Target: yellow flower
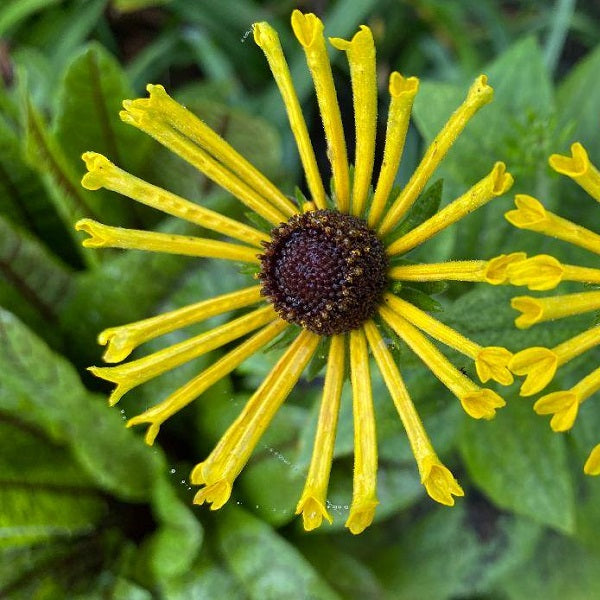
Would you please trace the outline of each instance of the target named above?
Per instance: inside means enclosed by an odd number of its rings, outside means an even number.
[[[390,102],[382,168],[371,193],[377,113],[377,93],[374,43],[370,28],[363,26],[351,40],[331,39],[331,44],[348,55],[355,110],[356,161],[351,179],[345,138],[321,21],[315,15],[293,11],[292,28],[305,53],[322,118],[333,177],[332,190],[325,191],[307,129],[277,33],[266,23],[254,24],[254,39],[264,52],[281,95],[304,169],[310,200],[298,207],[210,128],[167,95],[162,86],[148,85],[149,98],[125,101],[121,119],[142,130],[193,165],[272,225],[270,235],[214,212],[143,181],[113,165],[107,158],[92,152],[83,155],[88,171],[82,182],[87,189],[106,188],[225,236],[227,241],[109,227],[86,219],[76,225],[91,236],[82,243],[90,247],[132,248],[257,264],[259,284],[137,322],[102,331],[98,342],[108,346],[103,358],[110,363],[122,362],[137,347],[155,337],[232,310],[255,306],[243,315],[202,334],[149,355],[113,367],[91,367],[94,374],[117,385],[109,399],[114,405],[127,391],[183,363],[243,337],[248,337],[170,396],[127,422],[129,426],[147,424],[146,442],[152,444],[165,421],[294,324],[302,329],[209,455],[192,470],[191,483],[201,486],[194,501],[218,509],[229,499],[235,481],[273,417],[302,374],[322,338],[329,340],[328,358],[312,458],[297,510],[308,531],[331,519],[327,511],[327,494],[344,375],[349,369],[353,400],[355,466],[352,504],[346,526],[357,535],[373,521],[376,504],[377,451],[369,355],[373,355],[406,430],[425,489],[434,500],[450,506],[464,492],[435,453],[381,333],[382,322],[392,329],[449,389],[472,417],[490,419],[505,402],[493,390],[482,388],[453,366],[428,338],[433,338],[472,359],[481,382],[493,380],[505,385],[513,381],[508,365],[513,355],[505,348],[480,346],[389,291],[399,282],[456,281],[506,283],[508,267],[525,259],[523,252],[484,260],[390,266],[394,258],[408,252],[510,188],[513,180],[503,163],[495,163],[489,174],[435,215],[404,235],[395,232],[445,155],[472,116],[492,99],[492,89],[483,75],[476,79],[464,100],[434,140],[406,186],[394,198],[392,190],[419,81],[392,72],[389,83]]]
[[[509,364],[510,371],[518,375],[525,375],[526,379],[521,388],[521,396],[530,396],[543,390],[553,378],[558,368],[590,349],[600,344],[600,327],[596,326],[550,349],[542,347],[528,348],[514,355]],[[539,201],[531,196],[517,195],[515,199],[516,209],[505,214],[507,220],[517,227],[542,233],[568,242],[600,255],[600,235],[547,211]],[[555,288],[561,281],[573,281],[600,285],[600,269],[561,264],[557,259],[547,255],[539,255],[507,266],[507,277],[513,285],[525,285],[532,290],[547,290]],[[518,328],[527,328],[537,323],[600,309],[600,291],[586,291],[547,298],[524,296],[513,298],[511,306],[522,313],[514,322]],[[570,389],[547,394],[535,402],[534,409],[540,415],[552,414],[551,426],[554,431],[561,432],[570,429],[574,424],[580,404],[600,389],[600,367],[593,371]],[[551,155],[549,165],[556,171],[571,178],[595,199],[600,202],[600,173],[589,160],[587,153],[579,142],[571,145],[571,156]],[[600,475],[600,444],[592,450],[583,471],[590,475]]]

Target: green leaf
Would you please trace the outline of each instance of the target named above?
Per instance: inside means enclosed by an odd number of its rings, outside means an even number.
[[[600,68],[600,44],[595,50],[587,55],[567,76],[560,84],[557,95],[557,104],[559,123],[559,130],[568,131],[568,141],[580,141],[589,152],[591,160],[597,164],[600,162],[600,140],[597,135],[598,123],[598,106],[600,106],[600,83],[596,75]],[[566,145],[563,141],[559,147],[553,148],[553,152],[567,153]]]
[[[121,416],[117,410],[110,410],[102,399],[89,393],[82,385],[77,374],[67,361],[55,354],[12,315],[0,310],[0,368],[5,375],[0,390],[0,409],[44,431],[51,440],[69,446],[79,462],[94,479],[97,485],[123,499],[139,500],[147,497],[156,473],[163,468],[161,457],[146,447],[131,431],[124,428]]]
[[[40,178],[35,171],[26,165],[23,159],[22,136],[16,124],[7,119],[0,118],[0,212],[5,218],[21,228],[26,228],[66,261],[71,262],[77,253],[74,243],[66,229],[54,210],[46,194]],[[6,115],[10,108],[11,104],[6,109]]]
[[[343,598],[366,598],[374,600],[378,600],[385,597],[383,588],[371,569],[348,552],[349,548],[336,546],[329,538],[320,535],[302,535],[297,538],[296,543],[298,548],[313,566]]]
[[[574,532],[575,506],[574,491],[563,438],[552,432],[546,423],[533,412],[530,401],[511,394],[503,393],[508,405],[497,412],[496,418],[489,422],[467,421],[459,444],[463,458],[474,483],[500,507],[507,509],[564,532]]]
[[[81,157],[83,152],[91,150],[104,154],[123,169],[134,172],[138,169],[150,142],[150,137],[118,119],[123,100],[133,96],[133,92],[118,62],[99,44],[92,42],[77,52],[67,67],[58,92],[57,110],[53,131],[55,137],[61,141],[61,147],[66,157],[80,174],[86,172]],[[120,207],[115,216],[123,218],[135,204],[127,200],[117,201],[107,196],[102,202]]]
[[[16,420],[4,420],[0,416],[0,436],[3,441],[3,451],[0,457],[0,470],[2,474],[0,482],[0,546],[11,546],[30,545],[57,537],[82,535],[91,531],[105,514],[106,504],[100,493],[94,489],[91,478],[75,464],[71,455],[65,448],[53,444],[39,431],[31,428]]]
[[[395,597],[400,589],[402,598],[426,598],[447,599],[463,597],[485,597],[498,579],[530,556],[540,535],[540,527],[523,519],[516,519],[496,512],[484,502],[471,503],[466,499],[459,499],[457,505],[451,508],[438,506],[420,518],[409,517],[387,525],[393,533],[395,542],[373,553],[368,563],[379,578],[390,597]]]
[[[438,210],[441,202],[443,189],[443,179],[438,179],[423,192],[412,206],[404,219],[394,231],[389,236],[390,241],[398,239],[434,215]]]
[[[86,391],[70,364],[52,352],[9,313],[0,310],[0,370],[6,374],[0,387],[0,414],[6,414],[26,427],[38,430],[54,444],[69,449],[78,468],[75,472],[85,472],[88,484],[127,502],[150,502],[160,528],[149,538],[139,561],[158,581],[183,573],[193,560],[202,538],[199,524],[186,506],[179,501],[167,482],[167,467],[160,450],[148,448],[131,430],[125,428],[121,412],[106,406],[102,400]],[[53,473],[54,466],[48,469],[48,478],[61,479]],[[57,503],[48,504],[60,514]],[[77,517],[77,511],[73,507],[73,519]]]
[[[253,600],[280,600],[297,598],[299,590],[304,596],[318,600],[333,600],[339,597],[310,565],[295,548],[274,532],[270,527],[239,508],[231,506],[222,509],[219,518],[215,520],[217,548],[224,560],[240,582],[249,598]]]
[[[39,171],[48,191],[48,195],[63,223],[75,241],[84,259],[90,264],[96,264],[98,260],[97,252],[89,249],[84,249],[79,246],[79,238],[73,227],[74,223],[81,218],[87,217],[101,220],[102,210],[97,206],[92,193],[85,190],[81,187],[74,170],[65,157],[56,139],[52,136],[40,114],[32,103],[31,99],[25,98],[25,144],[26,154],[29,165]]]
[[[113,5],[115,9],[121,12],[131,12],[141,10],[147,8],[167,4],[172,0],[113,0]]]
[[[202,529],[189,508],[182,503],[164,476],[155,482],[152,492],[152,502],[153,512],[156,520],[161,526],[146,540],[141,549],[141,556],[137,559],[146,563],[146,567],[150,572],[152,580],[166,582],[185,573],[196,555],[202,542]]]
[[[167,583],[163,590],[165,597],[171,600],[187,600],[191,598],[198,599],[226,598],[230,600],[246,600],[247,596],[243,591],[241,584],[221,565],[212,558],[208,553],[204,545],[199,557],[189,569],[182,576]]]
[[[578,544],[565,537],[547,534],[539,541],[531,559],[518,564],[515,569],[507,573],[505,578],[499,583],[498,588],[503,592],[502,596],[512,600],[520,600],[524,598],[543,598],[549,600],[586,600],[600,596],[600,580],[597,575],[600,570],[600,556],[587,551]]]
[[[43,332],[46,338],[57,345],[58,341],[55,329],[47,325],[56,323],[60,309],[70,291],[72,283],[72,276],[68,269],[53,257],[36,241],[0,216],[0,304]]]
[[[48,7],[49,5],[57,3],[60,0],[9,0],[0,10],[0,36],[4,36],[7,30],[13,26],[24,20],[34,13]]]
[[[489,172],[496,161],[504,161],[517,182],[511,192],[525,192],[545,199],[551,192],[552,186],[546,165],[556,137],[553,119],[554,103],[551,81],[541,51],[532,37],[516,43],[493,62],[482,69],[494,90],[494,100],[473,117],[453,146],[437,172],[437,177],[443,177],[446,190],[451,198],[460,196]],[[518,240],[523,234],[504,220],[503,214],[511,205],[510,199],[496,199],[438,236],[427,245],[426,250],[416,252],[429,262],[454,258],[485,258],[499,254],[512,246],[522,248]],[[414,112],[416,123],[429,144],[448,118],[464,99],[467,87],[436,83],[424,82],[415,101]],[[485,240],[480,236],[485,230]]]

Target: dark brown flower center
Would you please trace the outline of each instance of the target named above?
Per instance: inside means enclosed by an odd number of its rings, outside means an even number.
[[[280,317],[318,334],[327,336],[347,332],[358,327],[374,314],[386,283],[387,259],[384,246],[362,219],[330,210],[317,210],[294,216],[271,231],[271,241],[265,243],[265,251],[261,258],[262,267],[259,276],[262,282],[262,294],[270,299]]]

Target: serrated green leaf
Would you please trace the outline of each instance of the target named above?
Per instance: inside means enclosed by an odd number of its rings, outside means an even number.
[[[81,187],[73,169],[62,152],[56,140],[49,132],[40,114],[29,99],[25,98],[25,140],[26,154],[29,165],[39,171],[46,186],[49,197],[57,213],[62,220],[73,239],[78,243],[79,238],[72,225],[81,218],[93,218],[101,220],[102,210],[97,206],[92,194]],[[80,248],[81,255],[88,264],[98,264],[98,254],[93,250]]]
[[[134,172],[138,169],[150,142],[150,138],[135,128],[125,124],[119,118],[123,100],[132,97],[133,92],[118,62],[100,44],[92,43],[79,50],[72,58],[65,71],[58,93],[56,115],[53,128],[53,135],[61,141],[61,147],[65,156],[80,174],[86,172],[81,157],[83,152],[90,150],[104,154],[123,169]],[[119,201],[107,196],[103,201],[121,207],[114,216],[124,218],[135,204],[126,200]]]
[[[571,71],[559,86],[557,94],[557,110],[559,122],[559,130],[569,131],[569,141],[579,141],[585,146],[589,153],[592,161],[600,162],[600,141],[597,134],[598,128],[598,108],[600,104],[600,83],[596,75],[600,68],[600,45],[579,63]],[[567,153],[567,144],[563,142],[560,147],[553,148],[553,152]]]
[[[109,409],[102,399],[87,392],[70,364],[61,357],[55,354],[10,313],[0,310],[0,368],[5,375],[0,388],[0,409],[43,430],[50,439],[70,447],[81,466],[91,474],[97,485],[124,499],[139,500],[147,497],[156,473],[163,468],[160,455],[152,451],[124,427],[119,411]]]
[[[433,216],[438,210],[441,202],[443,189],[443,179],[439,179],[432,184],[423,192],[412,206],[406,216],[398,226],[389,236],[390,241],[398,239]]]
[[[411,598],[433,598],[444,600],[461,597],[485,597],[493,589],[498,579],[531,555],[540,534],[540,527],[525,520],[500,515],[483,502],[471,504],[460,498],[455,507],[438,507],[415,521],[401,521],[395,524],[398,541],[393,545],[374,552],[368,563],[379,578],[390,597]]]
[[[475,484],[500,507],[507,509],[564,532],[573,532],[575,524],[575,502],[573,486],[563,438],[552,432],[546,423],[533,412],[530,400],[519,397],[514,394],[503,393],[508,405],[501,409],[494,420],[489,422],[467,421],[459,446],[470,475]]]
[[[268,526],[241,509],[233,506],[222,509],[220,517],[215,523],[217,547],[224,560],[240,582],[248,597],[253,600],[277,600],[297,598],[299,589],[307,597],[317,600],[333,600],[339,597],[292,545],[287,542]]]
[[[513,570],[507,573],[505,578],[498,585],[498,589],[502,590],[503,596],[511,600],[520,600],[524,598],[544,598],[550,600],[586,600],[600,596],[600,581],[598,574],[600,567],[600,557],[596,554],[588,552],[579,545],[566,537],[547,534],[539,541],[531,560],[524,561]]]
[[[0,304],[18,315],[27,322],[43,331],[46,338],[56,344],[59,343],[57,333],[49,324],[56,324],[61,306],[70,292],[72,281],[72,276],[69,270],[52,256],[41,245],[0,216]]]
[[[157,479],[152,491],[152,502],[154,515],[157,521],[161,526],[155,533],[146,540],[141,549],[141,556],[137,558],[145,563],[152,581],[166,582],[185,573],[196,555],[202,542],[202,529],[190,509],[181,502],[166,478]]]
[[[553,118],[554,102],[552,85],[541,51],[533,38],[527,38],[516,43],[490,64],[482,69],[494,91],[494,101],[483,108],[474,116],[456,141],[436,173],[443,178],[450,198],[458,197],[489,172],[496,161],[504,161],[517,182],[511,192],[522,192],[545,197],[551,193],[552,185],[546,166],[556,136]],[[427,262],[460,258],[487,258],[500,253],[512,245],[521,248],[515,241],[523,235],[504,219],[503,214],[512,204],[507,199],[496,199],[441,234],[416,253],[427,258]],[[415,101],[414,112],[416,123],[428,142],[432,140],[449,116],[463,101],[468,85],[458,87],[454,85],[424,82]],[[535,251],[540,252],[538,235]]]
[[[75,464],[69,452],[45,439],[39,431],[33,430],[15,420],[0,421],[0,436],[3,441],[3,451],[0,457],[0,504],[2,508],[0,515],[0,546],[14,547],[39,543],[57,537],[82,535],[91,531],[106,512],[106,504],[99,491],[95,490],[91,478]]]
[[[184,575],[167,583],[163,589],[165,596],[171,600],[189,600],[190,598],[209,599],[222,597],[231,600],[243,600],[247,599],[239,582],[222,565],[209,555],[205,545],[200,556]]]
[[[350,554],[347,548],[340,547],[332,543],[330,539],[321,535],[304,535],[296,540],[297,545],[307,559],[313,566],[343,598],[367,598],[371,600],[380,600],[386,597],[380,582],[368,566]]]

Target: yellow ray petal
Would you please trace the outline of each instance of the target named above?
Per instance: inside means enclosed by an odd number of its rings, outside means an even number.
[[[390,279],[402,281],[457,281],[484,282],[494,285],[502,284],[507,282],[507,270],[509,265],[524,260],[527,255],[523,252],[517,252],[506,255],[501,255],[489,260],[451,261],[440,263],[403,265],[390,268],[388,275]]]
[[[288,217],[299,212],[293,204],[282,192],[255,167],[220,136],[195,115],[170,97],[166,92],[163,86],[149,84],[146,88],[149,93],[149,98],[137,100],[137,107],[144,106],[149,111],[153,112],[173,128],[215,157],[222,164],[240,177],[240,179]]]
[[[462,196],[451,203],[423,223],[390,244],[386,250],[389,255],[402,254],[414,248],[491,200],[492,198],[502,195],[512,186],[513,178],[506,170],[504,163],[497,162],[491,172]]]
[[[544,389],[553,378],[558,368],[591,348],[600,344],[600,325],[585,331],[551,349],[540,347],[532,347],[515,354],[509,365],[510,370],[517,375],[525,375],[526,379],[521,388],[520,396],[531,396]]]
[[[89,370],[96,376],[117,384],[117,388],[113,392],[109,399],[109,405],[114,405],[126,392],[143,383],[163,373],[204,354],[250,332],[255,329],[277,318],[276,314],[270,304],[189,339],[178,343],[139,359],[113,367],[90,367]]]
[[[452,474],[449,469],[444,466],[435,455],[429,455],[422,461],[421,470],[421,480],[431,498],[444,505],[449,506],[454,506],[455,502],[453,495],[459,497],[464,496],[464,491]]]
[[[571,243],[600,255],[600,236],[595,233],[547,211],[539,201],[531,196],[518,193],[515,197],[516,210],[505,212],[505,218],[516,227],[541,233]]]
[[[277,32],[266,21],[253,24],[254,39],[256,43],[263,51],[266,57],[273,76],[281,94],[286,110],[292,131],[294,135],[305,173],[312,200],[321,210],[327,207],[324,188],[318,168],[314,152],[299,102],[296,94],[287,62],[283,53]]]
[[[600,201],[600,173],[590,161],[587,153],[583,146],[578,142],[571,145],[572,157],[556,154],[550,155],[549,162],[550,166],[556,171],[571,178],[575,181],[590,195],[595,199]]]
[[[510,385],[513,381],[512,375],[508,369],[508,364],[513,355],[507,349],[500,347],[483,347],[465,337],[453,329],[442,323],[410,303],[389,293],[385,293],[383,300],[390,309],[432,337],[474,360],[479,378],[484,383],[491,379],[497,381],[503,385]]]
[[[254,304],[262,300],[261,292],[261,286],[257,285],[186,306],[176,310],[139,321],[107,329],[101,332],[98,337],[99,344],[108,346],[103,356],[103,361],[111,363],[121,362],[138,346],[154,338],[223,313]]]
[[[256,445],[279,408],[291,391],[317,347],[320,337],[304,329],[286,351],[257,390],[248,401],[237,419],[227,430],[205,461],[195,466],[190,477],[192,484],[206,486],[195,495],[194,503],[213,502],[212,509],[219,508],[227,501],[233,482],[246,464]],[[219,494],[213,494],[211,490],[219,490]]]
[[[592,395],[600,389],[600,367],[598,367],[575,385],[570,390],[554,392],[546,395],[539,399],[534,405],[534,409],[539,415],[552,414],[551,426],[554,431],[561,432],[570,429],[574,423],[580,405]]]
[[[514,297],[511,301],[511,306],[522,313],[515,321],[515,325],[521,329],[525,329],[537,323],[561,318],[600,309],[600,292],[591,291],[547,298],[537,298],[526,296]]]
[[[354,469],[352,502],[349,515],[345,525],[355,535],[360,533],[372,523],[378,502],[376,494],[377,472],[377,446],[367,344],[363,330],[359,329],[350,332],[350,369],[353,399],[354,445]]]
[[[551,425],[552,430],[556,432],[563,432],[569,430],[574,424],[578,411],[580,400],[576,393],[569,391],[558,391],[546,395],[540,398],[534,405],[534,409],[537,414],[542,415],[552,414]]]
[[[202,238],[172,234],[145,231],[108,226],[89,219],[83,219],[76,222],[75,229],[86,233],[91,236],[82,241],[83,246],[89,248],[110,248],[133,249],[208,258],[217,258],[259,264],[259,250],[246,246]]]
[[[592,450],[584,466],[584,474],[595,476],[600,475],[600,444],[597,444]]]
[[[117,192],[146,205],[200,226],[226,235],[261,248],[261,242],[270,239],[268,235],[253,228],[193,203],[178,196],[146,182],[118,168],[105,157],[93,152],[86,152],[82,156],[88,170],[81,182],[83,187],[89,190],[96,190],[103,188]]]
[[[371,228],[375,228],[380,220],[393,185],[400,162],[403,151],[413,103],[415,97],[418,91],[419,81],[416,77],[404,78],[400,73],[394,71],[390,74],[389,82],[390,106],[389,107],[383,160],[368,218],[368,223]]]
[[[525,375],[526,378],[520,389],[520,395],[524,397],[534,395],[546,387],[554,377],[559,363],[559,358],[555,351],[542,347],[532,347],[516,353],[513,357],[509,364],[509,369],[515,374],[521,376]]]
[[[150,108],[147,99],[132,100],[123,101],[124,110],[119,115],[122,121],[135,127],[145,132],[171,151],[195,167],[210,179],[237,198],[252,210],[274,225],[286,220],[286,213],[279,210],[246,182],[216,159],[187,136],[187,131],[181,132],[177,130],[164,120],[157,111]]]
[[[332,519],[326,509],[326,497],[334,449],[340,401],[344,379],[345,361],[345,335],[334,335],[331,341],[320,410],[310,466],[303,492],[296,508],[296,514],[302,514],[305,531],[313,530],[321,525],[323,518],[332,524]]]
[[[161,425],[169,418],[202,394],[206,390],[231,372],[249,357],[254,354],[285,330],[287,322],[277,319],[236,347],[173,393],[163,401],[127,421],[127,427],[143,424],[149,424],[145,437],[147,445],[152,445],[159,431]]]
[[[351,213],[362,217],[365,208],[373,171],[377,117],[377,86],[376,75],[375,46],[371,30],[366,25],[361,25],[359,30],[350,41],[339,38],[330,38],[330,42],[335,48],[346,52],[350,68],[353,97],[356,135],[354,170]]]
[[[292,26],[295,36],[303,47],[314,84],[327,142],[328,155],[331,165],[334,184],[335,200],[339,211],[345,213],[349,212],[350,200],[350,186],[349,171],[346,146],[339,105],[333,79],[330,62],[326,50],[322,21],[312,13],[304,14],[294,9],[291,19]]]
[[[394,227],[410,208],[423,190],[432,174],[463,130],[468,122],[480,108],[491,101],[493,96],[493,90],[487,83],[487,77],[481,74],[472,85],[463,104],[458,108],[432,142],[407,184],[395,200],[386,215],[379,229],[380,235],[384,235],[391,231]]]
[[[419,416],[410,397],[393,358],[379,332],[377,328],[372,321],[367,321],[364,326],[369,344],[406,432],[421,475],[421,481],[429,494],[435,501],[451,506],[455,503],[452,495],[463,496],[464,492],[452,475],[440,462],[433,448]]]
[[[480,388],[466,376],[453,366],[443,354],[409,322],[395,313],[385,306],[381,306],[379,310],[381,316],[390,326],[407,344],[412,350],[429,368],[436,377],[459,399],[464,410],[474,418],[492,419],[495,415],[495,409],[505,405],[505,401],[492,390]]]
[[[526,260],[511,265],[508,269],[508,277],[512,285],[521,286],[526,285],[530,290],[541,291],[553,289],[562,281],[575,281],[596,284],[600,283],[600,269],[589,268],[563,264],[553,257],[548,255],[537,255]]]

